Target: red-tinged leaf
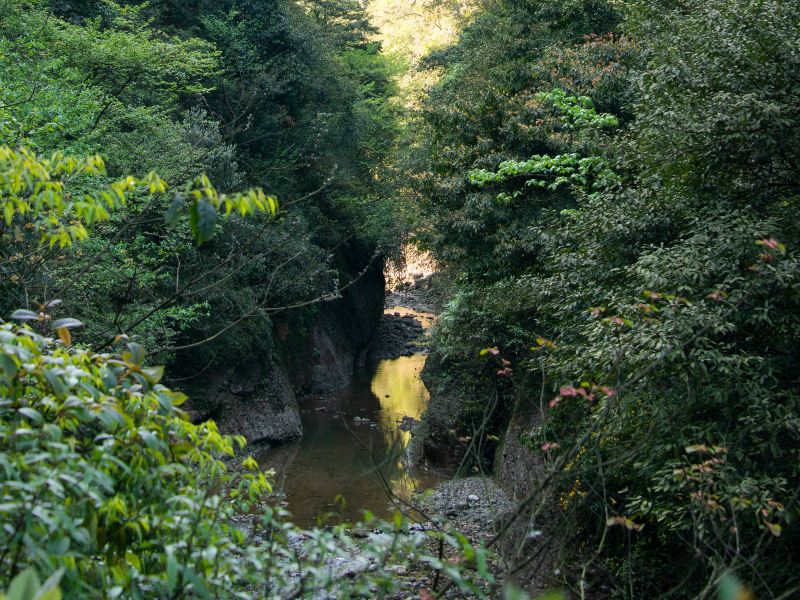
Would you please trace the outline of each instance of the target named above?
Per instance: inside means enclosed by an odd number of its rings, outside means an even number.
[[[640,531],[643,527],[643,525],[635,524],[631,519],[624,517],[619,516],[611,517],[607,520],[607,527],[620,526],[624,527],[627,529],[633,531]]]
[[[687,454],[692,454],[696,453],[705,454],[709,453],[709,447],[703,444],[696,445],[688,446],[684,449]]]

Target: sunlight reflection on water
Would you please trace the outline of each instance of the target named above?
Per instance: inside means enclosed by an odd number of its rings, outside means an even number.
[[[410,433],[400,430],[399,423],[404,416],[419,419],[430,397],[420,376],[426,357],[423,353],[410,356],[381,361],[357,375],[351,387],[335,394],[302,400],[302,418],[304,437],[289,444],[265,449],[256,457],[263,469],[275,469],[277,487],[285,492],[293,521],[302,526],[312,525],[320,513],[335,512],[345,520],[361,519],[365,508],[380,517],[390,517],[389,499],[381,479],[387,482],[395,494],[409,499],[416,489],[426,489],[438,483],[438,478],[427,472],[409,467],[405,462],[403,450],[410,441]],[[343,509],[334,499],[342,495],[346,502]]]

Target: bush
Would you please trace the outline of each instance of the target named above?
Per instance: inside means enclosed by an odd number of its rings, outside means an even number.
[[[64,568],[62,587],[68,595],[87,597],[174,597],[185,589],[222,593],[247,574],[251,557],[238,551],[243,536],[227,523],[235,505],[226,500],[251,500],[269,488],[263,473],[234,478],[227,474],[220,457],[233,454],[233,440],[218,434],[213,423],[193,426],[178,407],[187,398],[158,384],[164,369],[143,366],[144,349],[131,343],[121,357],[69,349],[26,328],[3,324],[0,329],[2,374],[0,412],[0,465],[3,475],[0,487],[0,520],[5,533],[0,550],[0,579],[6,581],[30,565],[44,575]],[[210,492],[225,488],[219,495]]]

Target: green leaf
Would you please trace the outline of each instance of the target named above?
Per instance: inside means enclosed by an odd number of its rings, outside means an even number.
[[[182,194],[176,194],[164,216],[165,223],[170,226],[174,226],[178,223],[180,216],[186,205],[186,197]]]
[[[39,320],[39,315],[33,311],[21,309],[17,309],[12,313],[10,318],[15,320],[28,321]]]
[[[66,388],[59,376],[49,369],[44,369],[44,376],[47,382],[50,386],[55,394],[59,397],[63,396],[66,392]]]
[[[190,224],[198,245],[213,238],[214,229],[217,221],[217,211],[209,202],[204,199],[199,199],[192,207],[190,211]]]
[[[42,423],[43,419],[42,415],[36,410],[32,408],[28,407],[22,407],[17,410],[21,414],[30,421],[37,424]]]
[[[56,330],[64,328],[65,329],[69,329],[81,327],[84,325],[81,321],[73,318],[63,318],[55,321],[51,324],[51,329]]]
[[[153,366],[153,367],[142,368],[142,373],[147,381],[152,384],[156,384],[163,378],[164,372],[164,366]]]
[[[144,349],[141,345],[134,342],[130,342],[127,344],[128,352],[123,354],[123,359],[134,364],[140,365],[144,360],[146,354]]]
[[[133,566],[137,571],[141,571],[141,561],[135,553],[128,551],[125,555],[125,559],[127,563]]]
[[[65,568],[60,568],[51,574],[41,587],[33,600],[62,600],[62,595],[59,584],[65,572]]]
[[[211,600],[211,595],[203,580],[192,570],[189,569],[185,571],[186,578],[191,584],[195,593],[201,598]]]
[[[7,593],[8,600],[30,600],[35,598],[41,586],[40,581],[36,572],[33,568],[28,568],[19,574],[12,580]]]
[[[169,551],[167,559],[167,578],[168,588],[170,592],[173,592],[177,586],[178,580],[179,565],[173,553]]]
[[[12,358],[5,354],[0,354],[0,373],[9,385],[18,372],[18,368],[15,361]]]

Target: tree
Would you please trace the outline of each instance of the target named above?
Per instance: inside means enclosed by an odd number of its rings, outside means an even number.
[[[733,570],[762,596],[789,596],[797,590],[796,559],[790,548],[796,543],[798,387],[795,374],[798,301],[798,230],[792,215],[800,194],[797,178],[796,18],[794,2],[720,2],[684,4],[497,3],[478,16],[455,48],[428,58],[446,70],[428,100],[420,195],[426,226],[420,237],[453,272],[457,294],[438,327],[432,361],[449,393],[469,394],[460,414],[428,424],[479,438],[478,449],[505,433],[505,448],[527,448],[532,474],[522,503],[500,531],[505,537],[525,523],[557,523],[551,533],[571,557],[562,565],[565,585],[605,587],[619,597],[711,597]],[[517,538],[510,571],[537,573],[526,561],[526,539]],[[607,167],[613,175],[591,183],[589,165]],[[620,128],[580,127],[617,121]],[[686,578],[675,582],[676,564]]]

